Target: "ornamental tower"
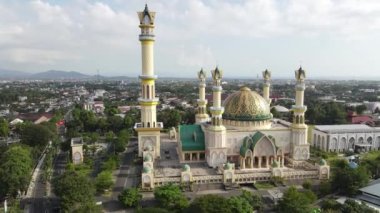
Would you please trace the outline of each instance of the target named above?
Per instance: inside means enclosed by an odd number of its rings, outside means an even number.
[[[295,71],[296,87],[295,85],[296,95],[296,103],[292,107],[293,115],[292,132],[293,158],[296,160],[305,160],[309,158],[309,145],[307,142],[307,126],[305,123],[305,113],[307,108],[304,104],[304,97],[305,83],[304,81],[306,76],[304,71],[301,66],[299,69]]]
[[[226,129],[222,122],[222,115],[224,111],[224,107],[222,107],[221,102],[221,96],[222,90],[221,81],[223,72],[216,67],[216,70],[211,71],[213,80],[213,89],[212,87],[213,95],[213,105],[210,109],[212,115],[211,120],[211,124],[208,128],[209,132],[208,130],[206,137],[208,142],[206,153],[206,159],[209,166],[215,167],[227,162],[227,158],[226,135]]]
[[[141,43],[142,63],[142,73],[139,77],[141,81],[141,95],[138,100],[141,107],[141,123],[135,123],[135,129],[138,133],[139,156],[142,156],[143,151],[151,151],[154,153],[154,157],[160,157],[160,131],[163,127],[162,122],[156,122],[156,106],[159,100],[155,95],[155,80],[157,77],[154,73],[154,43],[155,39],[154,30],[155,12],[149,11],[148,7],[146,4],[144,11],[138,13],[140,24],[141,34],[138,36]]]
[[[270,84],[271,76],[271,72],[266,69],[266,70],[262,72],[263,77],[264,81],[263,88],[263,97],[268,103],[269,104],[271,103],[270,94]]]
[[[205,73],[202,68],[198,73],[199,83],[199,99],[197,100],[198,106],[196,117],[196,122],[197,124],[202,123],[209,121],[209,116],[206,111],[207,101],[205,97],[206,78],[206,73]]]

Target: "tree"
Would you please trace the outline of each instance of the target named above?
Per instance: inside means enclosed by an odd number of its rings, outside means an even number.
[[[18,146],[12,146],[2,155],[0,163],[0,197],[2,196],[9,195],[14,198],[17,196],[19,191],[22,192],[26,191],[28,186],[33,166],[33,162],[31,157],[31,153],[29,148],[17,145]]]
[[[179,187],[175,185],[171,184],[169,184],[156,188],[154,191],[154,196],[156,200],[160,203],[161,207],[162,207],[173,210],[181,210],[187,207],[188,207],[188,202],[187,198],[183,195]]]
[[[341,160],[336,163],[337,168],[336,168],[334,173],[333,174],[331,182],[332,188],[333,190],[345,195],[351,196],[356,194],[359,188],[363,187],[367,184],[369,180],[369,176],[368,172],[365,167],[361,166],[361,165],[357,168],[354,169],[349,167],[347,162],[345,160]]]
[[[108,131],[110,132],[107,132],[105,136],[106,136],[106,142],[113,142],[115,138],[115,135],[113,131]]]
[[[96,143],[99,139],[100,136],[99,135],[97,132],[94,132],[90,133],[89,137],[91,141],[91,143]]]
[[[119,201],[123,204],[124,207],[136,207],[139,203],[142,198],[142,196],[137,188],[127,188],[129,189],[124,189],[118,197]]]
[[[287,213],[298,213],[311,212],[311,200],[302,193],[298,192],[296,188],[292,186],[284,193],[283,197],[279,202],[278,206],[277,207],[280,212]]]
[[[248,213],[254,212],[253,211],[253,209],[249,202],[243,197],[237,196],[233,196],[229,198],[228,201],[229,207],[230,205],[231,212]]]
[[[303,188],[306,189],[310,190],[312,186],[312,184],[310,180],[305,180],[302,184]]]
[[[128,131],[125,129],[119,132],[117,140],[115,140],[113,141],[114,149],[115,153],[119,153],[124,151],[129,141],[130,136],[129,135]]]
[[[131,115],[127,114],[126,114],[124,118],[124,126],[128,129],[129,129],[133,128],[135,121]]]
[[[42,125],[28,124],[27,124],[22,126],[21,132],[21,136],[22,138],[21,142],[28,145],[32,147],[38,147],[42,148],[48,144],[49,140],[53,139],[54,133],[50,131],[48,127]]]
[[[375,209],[371,208],[368,206],[363,202],[360,204],[355,201],[351,199],[349,199],[345,201],[344,205],[342,205],[340,209],[342,213],[357,213],[361,212],[370,213],[375,213],[377,212]]]
[[[61,204],[62,209],[66,211],[73,211],[81,209],[84,207],[91,207],[95,205],[94,195],[95,191],[93,186],[88,178],[83,175],[79,175],[76,171],[68,170],[60,176],[54,180],[53,184],[54,186],[54,193],[60,198]]]
[[[228,204],[227,199],[218,195],[210,194],[196,198],[189,207],[184,211],[190,213],[194,212],[199,213],[216,213],[223,212],[227,213],[231,212],[229,202]]]
[[[258,211],[262,210],[263,206],[262,200],[260,196],[255,194],[253,194],[249,191],[245,190],[243,190],[241,195],[239,196],[242,198],[243,198],[248,201],[248,202],[252,207],[254,210],[258,210]]]
[[[315,102],[311,102],[307,111],[306,112],[306,117],[309,122],[313,124],[342,124],[346,123],[346,115],[347,115],[345,110],[344,105],[334,102],[323,103]]]
[[[0,118],[0,137],[8,137],[9,133],[10,129],[9,131],[9,126],[7,121],[4,119]]]
[[[361,114],[368,108],[364,105],[359,105],[355,107],[356,113],[360,115]]]
[[[108,128],[109,130],[114,132],[118,132],[123,128],[124,122],[122,118],[118,116],[111,116],[107,118]]]
[[[158,120],[162,121],[164,124],[165,128],[176,127],[181,123],[182,119],[180,112],[176,109],[166,109],[164,110],[159,112],[158,115]]]
[[[101,171],[97,176],[95,180],[95,186],[97,191],[100,192],[104,192],[106,190],[110,189],[112,187],[113,183],[112,175],[111,171]]]

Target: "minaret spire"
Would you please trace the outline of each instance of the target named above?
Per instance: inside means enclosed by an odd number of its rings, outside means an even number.
[[[268,102],[269,105],[271,103],[270,94],[270,84],[271,76],[271,72],[266,69],[267,70],[263,71],[262,75],[263,75],[264,82],[263,87],[263,95],[264,99]]]
[[[199,86],[199,99],[197,100],[198,106],[196,117],[196,123],[203,123],[209,121],[209,116],[207,113],[206,107],[207,105],[207,101],[205,97],[206,78],[206,74],[203,70],[203,68],[198,72]]]

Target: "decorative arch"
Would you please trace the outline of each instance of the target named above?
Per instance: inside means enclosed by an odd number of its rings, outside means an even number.
[[[212,162],[214,163],[217,159],[217,153],[215,152],[214,151],[211,155]]]
[[[354,137],[351,137],[349,140],[348,146],[347,149],[354,149],[355,142],[356,142]]]
[[[322,137],[322,150],[326,150],[325,137]]]
[[[339,151],[341,150],[345,150],[347,146],[347,139],[344,137],[343,136],[340,140]]]
[[[152,151],[148,149],[151,149],[154,145],[154,143],[152,139],[149,138],[145,140],[143,144],[144,151],[145,150],[147,150]]]
[[[363,144],[364,142],[364,138],[363,137],[359,137],[358,142],[359,144]]]
[[[190,180],[190,175],[188,174],[184,174],[182,179],[183,179],[184,182],[189,182]]]
[[[336,151],[338,148],[338,139],[334,137],[335,138],[332,138],[330,145],[330,150]]]
[[[371,145],[372,145],[373,141],[373,139],[370,135],[367,139],[367,143]]]

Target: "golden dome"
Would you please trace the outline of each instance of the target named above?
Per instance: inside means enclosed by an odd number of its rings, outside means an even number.
[[[259,121],[268,120],[273,117],[270,111],[270,106],[264,98],[254,91],[252,91],[247,87],[242,87],[239,91],[232,94],[227,97],[223,104],[225,110],[223,114],[223,119],[229,120],[248,121]]]

